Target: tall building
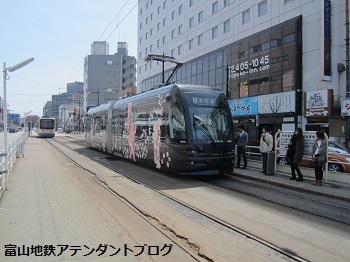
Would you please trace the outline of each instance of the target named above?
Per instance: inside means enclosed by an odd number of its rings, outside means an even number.
[[[83,82],[78,82],[76,81],[72,83],[67,83],[67,92],[62,93],[60,94],[52,95],[51,105],[50,103],[51,109],[49,115],[53,117],[58,118],[59,116],[59,107],[63,104],[83,104],[83,86],[84,88]]]
[[[117,99],[118,95],[117,93],[130,86],[136,86],[136,58],[128,55],[127,43],[123,42],[119,42],[117,52],[111,55],[107,53],[102,54],[98,52],[93,52],[85,58],[84,69],[84,110],[90,107],[93,107]],[[96,42],[93,43],[94,49],[96,51]],[[108,47],[107,42],[103,45]]]
[[[310,131],[323,129],[332,137],[344,137],[345,122],[341,114],[341,103],[345,96],[345,84],[346,78],[344,72],[346,27],[346,0],[331,1],[327,0],[211,0],[206,1],[194,0],[166,0],[162,1],[142,0],[138,6],[138,92],[146,91],[162,82],[162,63],[156,61],[144,62],[144,58],[151,53],[175,57],[179,61],[185,63],[173,79],[178,83],[210,85],[218,87],[227,94],[231,106],[234,122],[245,124],[251,139],[258,138],[263,125],[275,130],[293,130],[298,126]],[[165,76],[169,75],[174,65],[165,63]]]

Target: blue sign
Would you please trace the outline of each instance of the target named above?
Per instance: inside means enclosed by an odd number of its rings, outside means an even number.
[[[228,101],[232,114],[232,116],[257,115],[258,113],[258,98],[259,97],[255,96],[253,97],[241,98],[230,100]]]
[[[20,114],[9,114],[10,118],[11,121],[15,122],[19,122],[20,116]]]

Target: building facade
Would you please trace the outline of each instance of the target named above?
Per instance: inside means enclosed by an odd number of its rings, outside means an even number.
[[[85,58],[84,67],[84,111],[91,107],[97,106],[110,101],[116,100],[118,96],[117,93],[130,86],[134,86],[136,83],[136,58],[128,55],[127,43],[119,41],[117,53],[110,55],[108,52],[108,48],[103,48],[99,49],[95,46],[108,46],[106,42],[102,45],[101,42],[94,42],[92,46],[92,53]],[[99,53],[94,51],[99,50]],[[102,53],[103,50],[106,53]]]
[[[275,133],[278,129],[291,130],[298,126],[306,130],[324,129],[331,137],[344,138],[345,122],[341,114],[341,104],[345,96],[345,86],[346,76],[344,72],[346,27],[346,0],[331,1],[327,0],[212,0],[205,1],[195,0],[166,0],[162,1],[142,0],[139,4],[138,37],[138,92],[145,92],[162,82],[162,64],[156,61],[144,62],[144,58],[151,53],[172,56],[184,64],[173,79],[179,83],[208,85],[218,87],[227,94],[235,122],[245,124],[251,139],[259,137],[262,126],[269,126]],[[174,64],[165,64],[165,76],[169,75]]]

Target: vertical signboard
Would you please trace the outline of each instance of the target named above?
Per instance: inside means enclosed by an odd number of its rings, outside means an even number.
[[[331,72],[331,1],[329,0],[324,0],[324,55],[323,53],[324,61],[324,71],[323,73],[326,78],[323,80],[330,80]]]

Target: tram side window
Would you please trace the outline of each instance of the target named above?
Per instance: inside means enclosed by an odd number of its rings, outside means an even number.
[[[99,133],[101,129],[101,118],[99,117],[95,117],[94,122],[94,130],[95,134]]]
[[[105,130],[106,129],[107,115],[108,114],[105,114],[101,116],[101,120],[100,127],[101,130]]]
[[[185,128],[185,119],[183,110],[180,103],[179,102],[175,102],[172,108],[169,113],[169,135],[171,139],[181,140],[185,140],[187,138]]]

